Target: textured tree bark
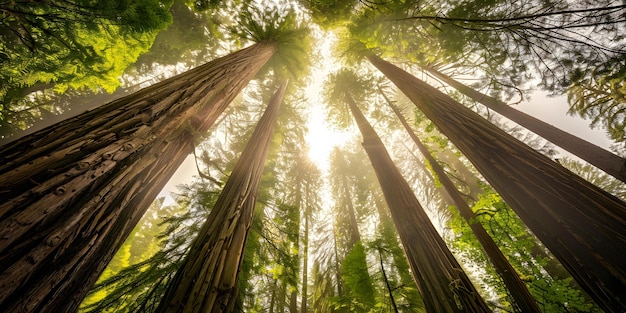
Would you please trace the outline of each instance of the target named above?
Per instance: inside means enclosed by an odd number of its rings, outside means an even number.
[[[626,160],[608,151],[589,142],[548,124],[536,118],[518,110],[494,98],[481,93],[432,68],[427,68],[426,70],[467,96],[531,131],[586,161],[625,183],[626,181]]]
[[[626,204],[615,197],[596,187],[502,131],[472,111],[458,103],[451,98],[399,68],[373,55],[367,58],[412,100],[421,111],[461,150],[542,242],[561,262],[578,282],[606,312],[623,312],[626,308],[626,211]]]
[[[446,174],[444,170],[441,166],[434,158],[412,129],[396,106],[393,105],[387,97],[383,94],[388,103],[424,157],[428,162],[447,193],[449,195],[453,205],[459,210],[460,214],[468,224],[496,271],[502,279],[510,293],[513,299],[513,307],[517,306],[520,312],[541,312],[534,298],[511,264],[481,224],[477,221],[476,216],[454,184]]]
[[[346,98],[363,137],[363,145],[369,157],[386,199],[412,271],[413,276],[422,296],[427,312],[491,312],[437,232],[409,186],[395,166],[377,134],[356,106],[351,97]]]
[[[261,43],[229,55],[60,123],[0,147],[0,196],[5,200],[0,207],[0,312],[74,312],[84,296],[161,189],[187,155],[194,150],[194,134],[205,132],[232,100],[271,56],[276,49],[275,44]]]
[[[252,223],[257,193],[280,105],[287,85],[285,81],[274,95],[234,168],[215,205],[191,246],[189,253],[169,285],[167,290],[156,312],[230,312],[233,308],[236,300],[237,280],[249,229]]]

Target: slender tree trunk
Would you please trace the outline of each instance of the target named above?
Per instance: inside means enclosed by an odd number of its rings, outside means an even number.
[[[481,179],[477,177],[477,175],[470,170],[467,165],[462,162],[459,157],[450,150],[446,149],[447,150],[441,150],[434,152],[437,158],[450,167],[451,171],[449,172],[451,177],[454,178],[465,186],[467,194],[465,197],[467,201],[478,201],[479,195],[483,193],[481,186]]]
[[[298,312],[297,307],[297,291],[293,290],[290,296],[289,311],[291,313],[296,313]]]
[[[381,270],[385,284],[390,300],[391,303],[394,310],[394,312],[398,313],[399,312],[393,295],[393,291],[388,279],[385,269],[383,261],[382,254],[379,249],[379,254],[380,264]]]
[[[393,163],[381,140],[356,106],[351,97],[347,97],[348,104],[363,136],[363,145],[374,168],[392,215],[395,224],[402,242],[417,285],[424,301],[427,311],[432,312],[491,312],[437,232],[409,186]]]
[[[337,244],[337,232],[334,225],[333,226],[333,239],[334,243],[333,248],[334,256],[335,276],[337,287],[337,296],[341,296],[344,294],[343,289],[343,285],[341,269]]]
[[[626,205],[618,199],[581,178],[507,134],[475,113],[434,88],[395,66],[373,55],[368,57],[370,62],[398,86],[439,129],[446,136],[462,151],[543,243],[561,262],[578,282],[606,312],[623,312],[626,308],[626,223]]]
[[[390,234],[383,237],[390,248],[390,252],[399,275],[401,284],[405,289],[404,296],[410,308],[417,312],[424,312],[425,306],[423,301],[416,287],[409,270],[410,266],[407,261],[406,255],[403,254],[402,249],[397,237],[392,218],[389,216],[389,212],[384,210],[383,207],[387,207],[382,202],[379,197],[374,197],[374,204],[376,207],[379,214],[379,223],[382,234]]]
[[[350,196],[350,192],[349,187],[347,183],[346,177],[342,175],[341,180],[342,186],[344,190],[344,200],[346,205],[346,209],[348,214],[350,229],[350,234],[349,245],[348,250],[352,249],[355,244],[361,240],[360,234],[357,223],[355,210]]]
[[[269,309],[268,313],[274,313],[274,309],[276,300],[276,289],[278,288],[277,281],[279,280],[273,280],[271,292],[269,307]]]
[[[301,307],[301,313],[307,313],[308,284],[308,274],[309,240],[309,217],[311,213],[310,208],[308,201],[306,201],[300,206],[305,208],[304,220],[303,253],[303,267],[302,284]],[[305,198],[309,199],[308,198],[308,183],[305,184]]]
[[[224,57],[118,100],[15,141],[0,148],[0,196],[5,200],[0,207],[0,312],[57,312],[74,311],[86,293],[161,189],[187,155],[192,152],[195,133],[206,131],[228,104],[272,55],[276,45],[261,43]]]
[[[280,104],[286,88],[286,81],[274,95],[231,174],[212,210],[193,243],[185,260],[170,283],[164,296],[156,312],[230,312],[237,297],[237,280],[248,233],[253,217],[256,197]]]
[[[278,299],[277,308],[276,312],[280,313],[284,313],[285,312],[284,308],[285,309],[286,298],[287,286],[286,282],[282,282],[280,290]]]
[[[586,161],[625,183],[626,181],[626,160],[606,150],[591,143],[546,123],[536,118],[518,110],[494,98],[477,91],[432,68],[426,68],[426,70],[467,96],[531,131]]]
[[[509,291],[514,301],[513,305],[518,307],[521,312],[541,312],[534,298],[511,264],[484,228],[477,220],[476,216],[454,184],[446,174],[444,170],[441,166],[434,158],[412,129],[397,107],[391,103],[389,99],[383,94],[388,104],[392,109],[424,157],[429,163],[433,171],[439,180],[452,201],[450,204],[454,205],[468,224],[496,271],[503,280]]]

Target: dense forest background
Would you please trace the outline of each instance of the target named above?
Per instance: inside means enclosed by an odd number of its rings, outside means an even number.
[[[626,114],[626,6],[623,1],[524,0],[370,1],[281,1],[215,0],[55,1],[13,1],[0,4],[0,198],[0,276],[0,312],[196,312],[623,312],[626,308],[626,176],[624,119]],[[538,92],[568,101],[569,114],[585,119],[591,127],[604,130],[612,143],[608,150],[577,139],[515,109]],[[182,162],[198,173],[170,197],[156,197]]]

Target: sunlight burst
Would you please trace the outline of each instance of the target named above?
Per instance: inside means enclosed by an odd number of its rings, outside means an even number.
[[[326,122],[324,110],[321,106],[315,106],[311,111],[311,112],[307,126],[308,132],[305,138],[309,149],[308,156],[322,172],[328,171],[329,163],[329,156],[333,147],[341,145],[349,139],[352,134],[346,131],[340,131],[335,129]]]

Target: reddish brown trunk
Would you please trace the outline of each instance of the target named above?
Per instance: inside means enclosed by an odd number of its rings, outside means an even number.
[[[297,292],[293,290],[290,296],[289,311],[291,313],[298,313],[297,306]]]
[[[491,312],[437,232],[409,186],[393,163],[382,142],[350,97],[347,100],[354,117],[363,136],[363,144],[378,178],[409,262],[415,282],[419,288],[427,311],[432,312]]]
[[[395,66],[375,56],[370,56],[369,61],[398,86],[439,129],[445,135],[461,150],[542,242],[561,262],[578,282],[605,311],[612,312],[623,312],[626,308],[626,213],[626,205],[620,200],[586,181],[507,134],[475,113],[441,92]]]
[[[273,45],[259,44],[219,59],[177,76],[8,144],[0,149],[0,196],[5,200],[0,207],[0,312],[60,312],[75,311],[83,297],[143,214],[145,210],[185,157],[192,151],[194,134],[206,131],[228,104],[270,57],[275,49]]]
[[[531,131],[575,155],[622,181],[626,183],[626,160],[618,156],[591,143],[555,127],[516,109],[494,98],[481,93],[432,68],[427,68],[428,71],[441,79],[448,84],[467,96]]]
[[[473,233],[482,247],[496,271],[503,280],[509,291],[513,299],[514,304],[520,309],[520,312],[541,312],[536,302],[525,284],[520,278],[516,271],[484,228],[477,220],[476,216],[454,184],[446,174],[444,170],[441,166],[434,158],[412,129],[398,109],[391,103],[387,97],[383,94],[389,105],[397,116],[416,145],[424,157],[428,162],[450,198],[454,206],[459,210],[460,214],[469,225]]]
[[[232,172],[215,205],[191,246],[190,251],[181,267],[177,272],[160,304],[156,312],[231,312],[236,300],[237,280],[249,229],[252,223],[257,193],[280,105],[286,86],[286,81],[275,94]]]

